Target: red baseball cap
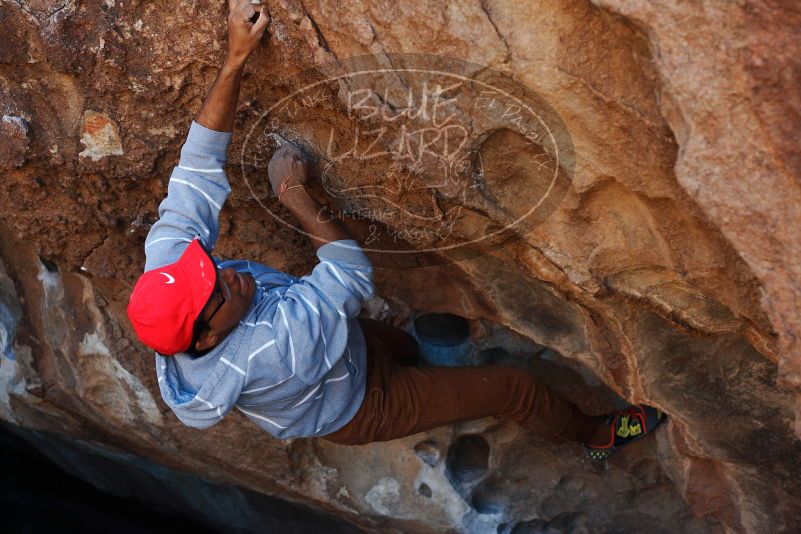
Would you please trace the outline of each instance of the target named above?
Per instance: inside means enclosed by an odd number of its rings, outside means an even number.
[[[217,266],[198,238],[190,243],[177,262],[145,272],[138,280],[129,299],[127,314],[140,340],[149,347],[164,355],[172,355],[189,349],[193,334],[194,324],[211,295],[217,282]]]

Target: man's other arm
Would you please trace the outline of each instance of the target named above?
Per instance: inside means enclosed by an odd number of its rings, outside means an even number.
[[[306,190],[307,170],[301,154],[294,147],[286,146],[277,151],[270,163],[269,170],[271,184],[281,203],[289,209],[312,240],[320,260],[309,275],[302,277],[299,282],[291,285],[278,303],[271,321],[275,332],[275,345],[291,372],[301,380],[310,385],[318,383],[347,351],[350,323],[360,312],[362,302],[374,295],[373,271],[371,263],[357,243],[340,223],[322,211],[321,206]],[[347,375],[330,378],[339,381]]]
[[[273,156],[268,167],[269,179],[274,192],[282,204],[292,213],[311,240],[316,250],[327,243],[335,241],[352,239],[351,235],[337,220],[326,214],[322,206],[310,195],[305,187],[308,183],[308,170],[302,154],[297,148],[291,145],[281,147]]]

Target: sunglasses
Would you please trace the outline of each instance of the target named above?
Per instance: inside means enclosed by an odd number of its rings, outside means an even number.
[[[231,297],[230,290],[224,280],[218,276],[218,283],[215,287],[215,291],[221,301],[216,307],[209,317],[203,321],[208,328],[210,322],[216,314],[225,303]],[[223,296],[223,294],[220,288],[220,283],[224,287],[227,297]],[[219,266],[216,267],[219,269]]]

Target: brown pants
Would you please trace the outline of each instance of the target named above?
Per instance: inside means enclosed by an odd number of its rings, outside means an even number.
[[[480,367],[411,367],[417,362],[418,348],[416,340],[404,331],[378,321],[360,318],[367,345],[367,386],[362,406],[351,421],[339,430],[323,438],[335,443],[353,445],[396,439],[444,425],[492,416],[517,422],[530,432],[558,443],[579,439],[579,434],[597,423],[573,404],[563,399],[535,380],[531,373],[523,369],[488,366]]]

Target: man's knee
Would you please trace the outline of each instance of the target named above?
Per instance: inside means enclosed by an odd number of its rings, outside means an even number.
[[[514,419],[530,419],[532,414],[547,409],[550,404],[547,400],[551,395],[550,390],[532,373],[526,369],[514,368],[499,368],[501,379],[498,384],[503,390],[504,395],[508,401],[507,408],[509,416]]]

